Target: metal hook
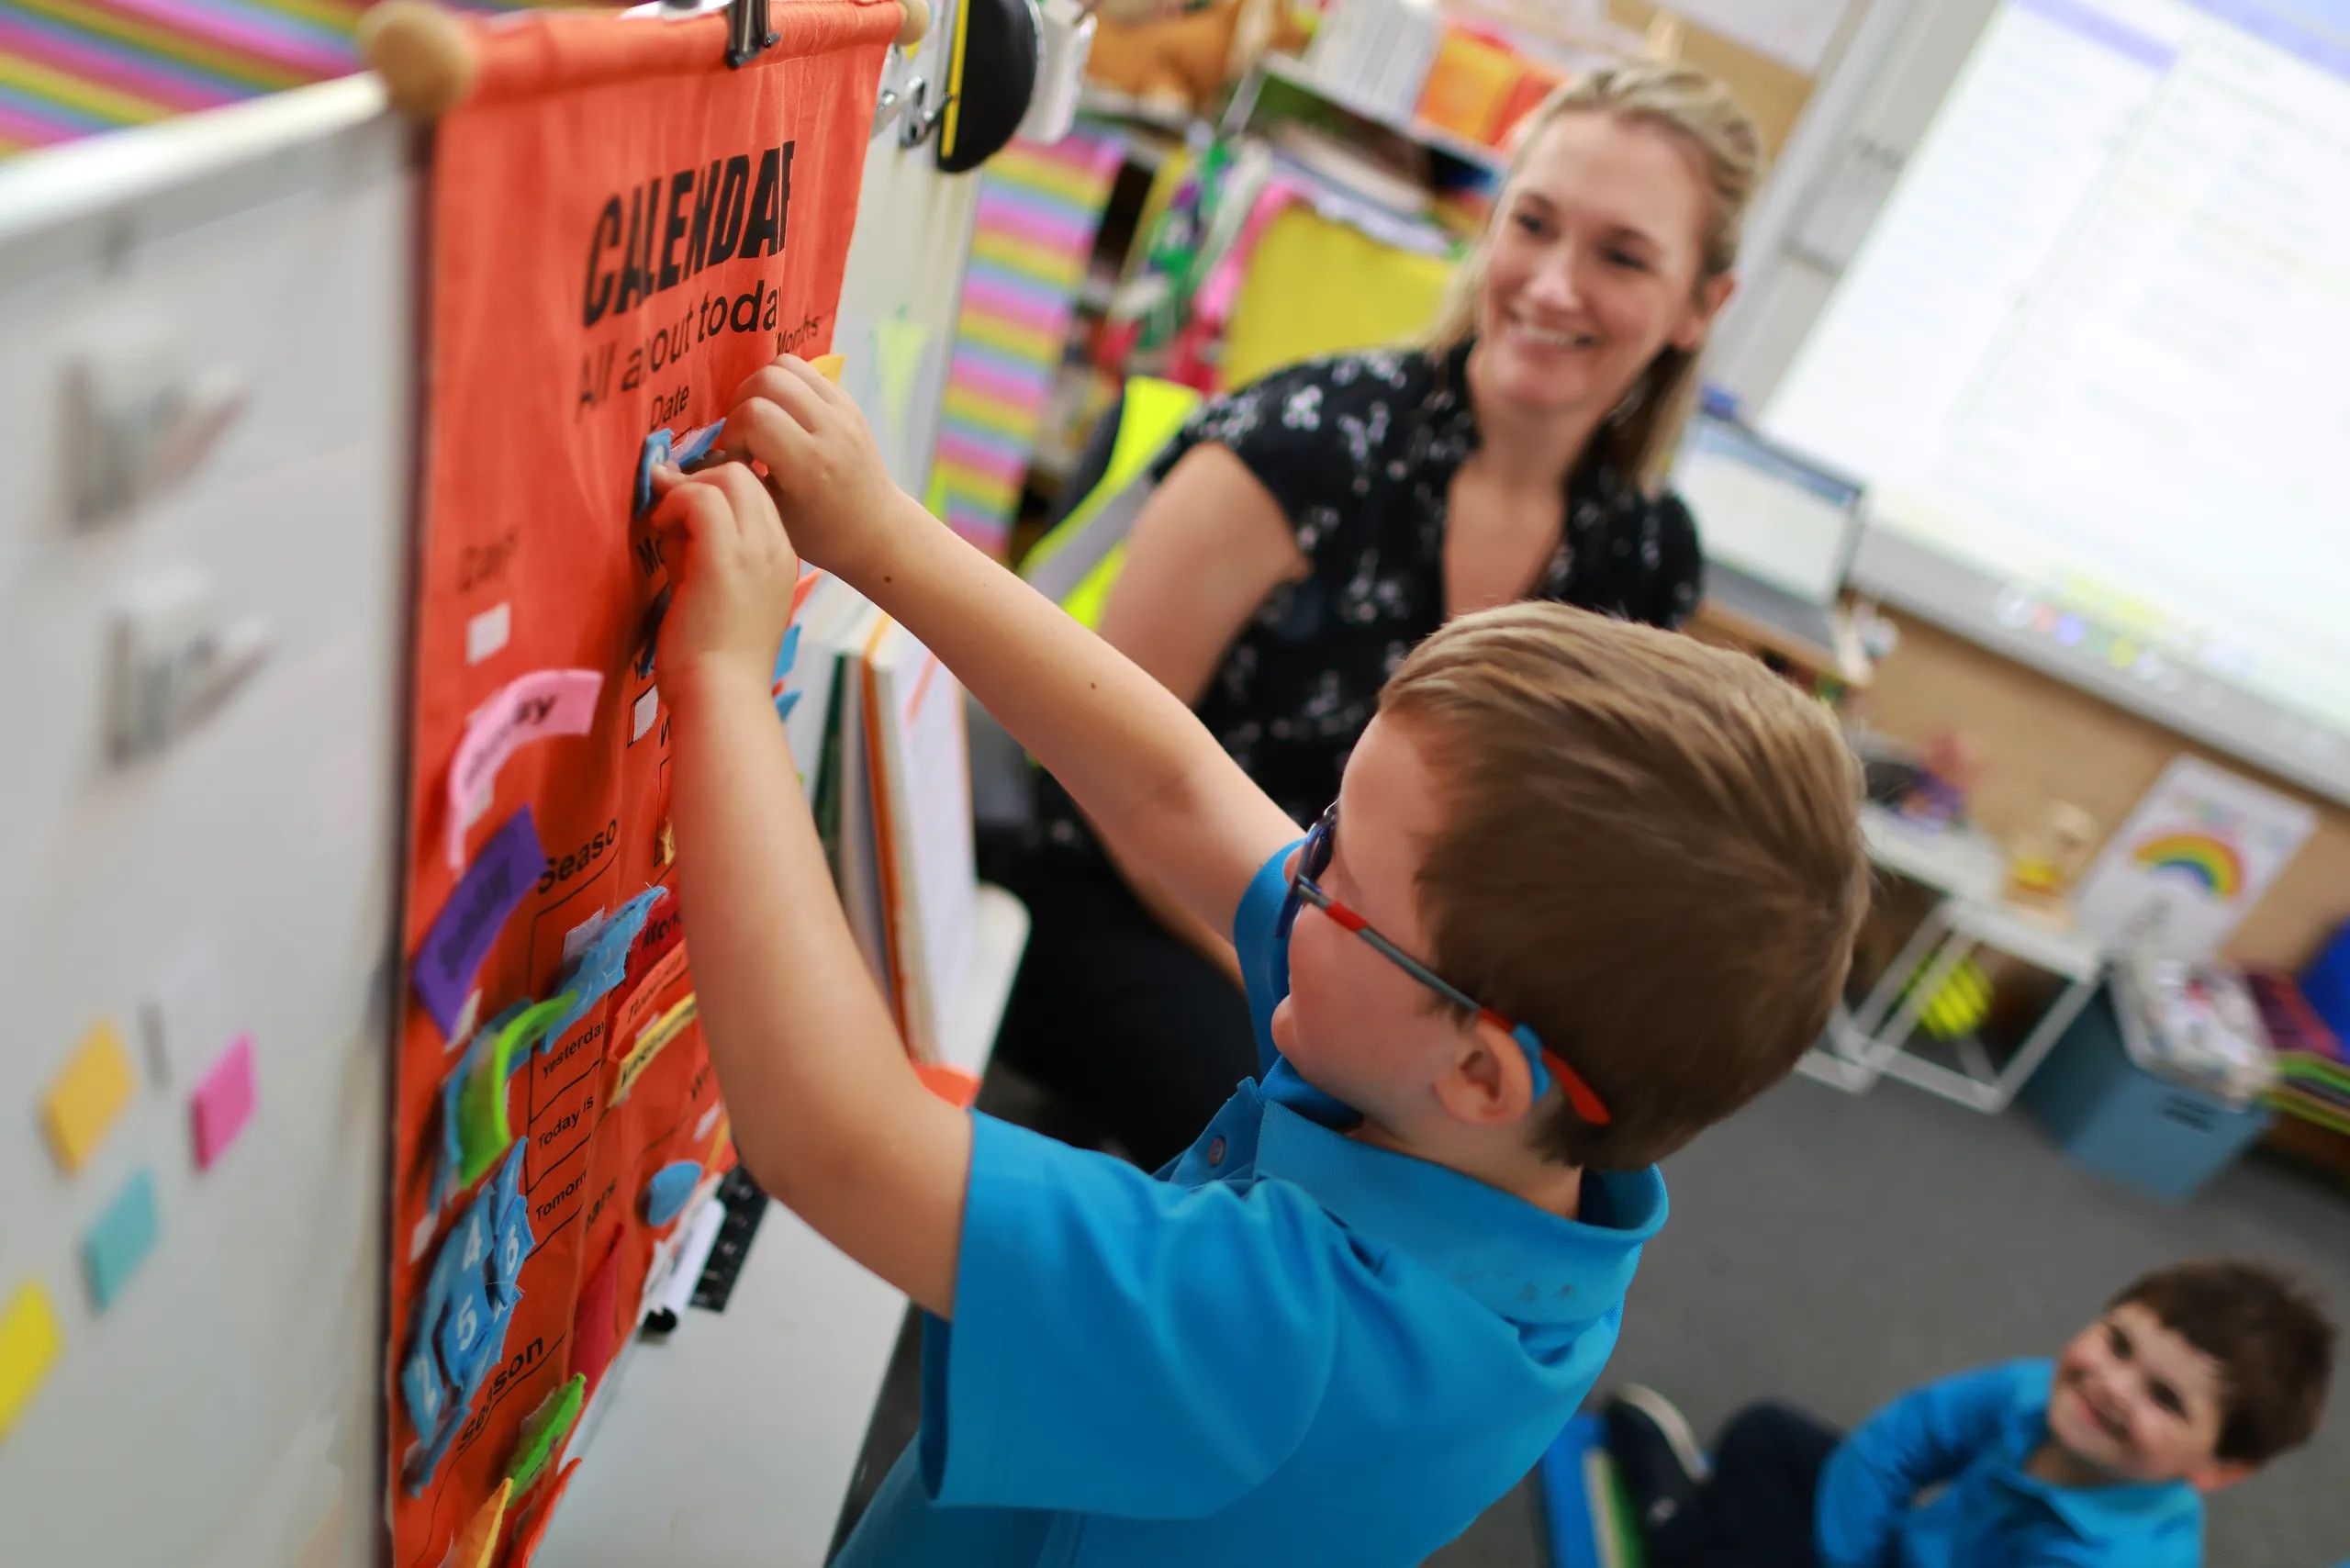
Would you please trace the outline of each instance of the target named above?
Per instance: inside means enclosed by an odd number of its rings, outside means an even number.
[[[953,95],[943,95],[935,105],[929,102],[930,85],[923,76],[909,77],[902,91],[886,87],[879,96],[873,121],[872,137],[878,140],[893,124],[902,119],[898,138],[901,147],[910,150],[920,145],[936,127]]]
[[[728,0],[729,41],[725,59],[730,68],[739,68],[778,41],[780,35],[771,28],[767,0]]]
[[[934,103],[928,102],[928,84],[917,77],[911,84],[909,95],[911,110],[900,132],[899,140],[901,148],[911,150],[920,146],[939,126],[948,108],[956,100],[957,94],[942,93]]]

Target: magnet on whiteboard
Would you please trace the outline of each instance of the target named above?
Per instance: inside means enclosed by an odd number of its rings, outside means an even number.
[[[154,1081],[162,1086],[191,1082],[236,1033],[236,1020],[221,961],[209,937],[198,935],[173,957],[157,978],[140,1010],[140,1030]]]
[[[265,622],[255,617],[227,618],[209,577],[194,571],[159,573],[136,581],[120,596],[113,636],[112,691],[108,728],[113,759],[127,764],[160,750],[217,711],[264,663],[275,642]]]
[[[95,349],[67,367],[64,380],[62,434],[73,524],[85,530],[118,521],[148,500],[180,485],[193,474],[247,404],[244,377],[229,366],[187,373],[164,344],[151,339]]]

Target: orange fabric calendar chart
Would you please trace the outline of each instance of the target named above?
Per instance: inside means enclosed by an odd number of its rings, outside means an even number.
[[[666,823],[670,759],[657,648],[666,570],[639,516],[646,449],[703,440],[738,382],[783,349],[812,355],[829,348],[881,63],[901,20],[895,0],[776,0],[776,45],[729,70],[722,15],[680,21],[542,12],[476,27],[477,85],[434,129],[426,206],[429,385],[417,581],[404,991],[397,1070],[388,1346],[388,1493],[396,1568],[437,1568],[462,1539],[470,1562],[519,1562],[537,1537],[583,1401],[591,1405],[686,1213],[683,1194],[714,1182],[733,1159],[692,999],[688,916],[669,891]]]

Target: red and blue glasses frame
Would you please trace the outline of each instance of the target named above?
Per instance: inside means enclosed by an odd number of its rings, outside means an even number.
[[[1596,1093],[1563,1059],[1546,1047],[1531,1027],[1510,1020],[1448,981],[1376,930],[1359,913],[1328,894],[1316,880],[1326,871],[1334,854],[1338,807],[1335,801],[1311,829],[1292,867],[1289,894],[1278,923],[1277,935],[1286,942],[1302,905],[1309,902],[1420,983],[1514,1038],[1524,1051],[1529,1066],[1534,1097],[1546,1093],[1554,1074],[1577,1115],[1586,1123],[1604,1126],[1613,1118]]]

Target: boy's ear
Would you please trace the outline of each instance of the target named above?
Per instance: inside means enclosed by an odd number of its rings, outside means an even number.
[[[2214,1459],[2190,1472],[2184,1479],[2199,1493],[2208,1495],[2221,1491],[2247,1478],[2254,1473],[2257,1467],[2245,1462]]]
[[[1459,1030],[1454,1058],[1435,1086],[1438,1100],[1455,1118],[1474,1126],[1510,1126],[1523,1118],[1533,1105],[1532,1076],[1523,1049],[1508,1033],[1480,1018]]]

